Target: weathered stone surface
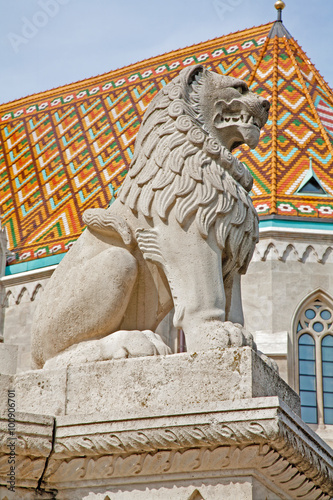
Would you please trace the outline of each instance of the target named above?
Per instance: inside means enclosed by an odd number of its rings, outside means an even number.
[[[177,354],[169,356],[146,357],[90,363],[56,370],[38,370],[16,375],[13,379],[3,376],[2,383],[5,396],[7,388],[15,388],[17,410],[35,413],[59,415],[86,415],[98,412],[116,417],[145,415],[150,416],[162,411],[179,411],[199,405],[204,407],[221,401],[255,397],[278,396],[288,404],[296,413],[300,413],[299,396],[249,347],[210,350],[206,352]]]
[[[60,415],[65,414],[66,408],[66,395],[67,373],[65,369],[57,369],[59,370],[31,371],[15,375],[14,380],[16,399],[16,406],[19,411],[47,415]]]
[[[213,350],[191,354],[187,353],[159,357],[111,361],[68,368],[67,387],[67,405],[66,414],[88,414],[97,411],[117,415],[154,415],[156,411],[176,411],[200,404],[203,408],[207,404],[217,403],[221,401],[253,397],[278,395],[298,414],[300,410],[298,396],[250,347]]]
[[[12,345],[0,343],[0,374],[15,374],[17,368],[18,346],[16,345]]]
[[[37,488],[41,477],[45,468],[47,459],[51,453],[53,444],[54,430],[54,417],[37,415],[19,412],[14,413],[15,416],[14,425],[7,426],[13,423],[12,419],[9,423],[8,412],[0,412],[0,498],[4,499],[6,495],[9,500],[14,500],[22,498],[32,499],[31,490]],[[11,464],[14,466],[15,486],[19,491],[9,491],[6,487]]]
[[[14,388],[15,386],[14,382],[13,381],[14,377],[11,375],[4,374],[0,373],[0,412],[3,411],[7,410],[8,407],[7,402],[8,395],[8,391]]]
[[[41,292],[47,279],[52,273],[56,266],[49,266],[49,267],[11,275],[0,278],[0,297],[3,289],[2,306],[3,304],[2,313],[0,311],[0,338],[1,336],[1,314],[4,314],[3,336],[4,340],[4,344],[15,345],[18,347],[17,368],[17,372],[23,372],[31,369],[31,331],[34,311]]]

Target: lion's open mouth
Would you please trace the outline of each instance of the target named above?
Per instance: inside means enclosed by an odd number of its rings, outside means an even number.
[[[246,124],[253,125],[257,127],[260,131],[261,127],[260,120],[257,118],[249,114],[245,113],[241,113],[240,115],[227,115],[221,116],[221,122],[229,125],[233,124],[237,125]]]

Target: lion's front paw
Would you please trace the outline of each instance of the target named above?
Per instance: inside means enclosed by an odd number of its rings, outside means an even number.
[[[257,349],[252,334],[245,329],[242,325],[228,321],[224,322],[217,321],[213,321],[202,324],[198,328],[188,329],[187,333],[185,329],[187,348],[188,352],[203,351],[210,349],[220,348],[239,347],[249,346],[256,351]]]
[[[227,339],[228,343],[227,347],[238,347],[249,346],[255,350],[256,350],[256,346],[252,334],[249,332],[240,324],[228,321],[222,324],[226,332]]]
[[[210,347],[221,347],[225,348],[230,347],[238,347],[249,346],[256,351],[256,345],[253,339],[252,334],[245,329],[241,324],[233,323],[229,321],[223,322],[225,323],[220,323],[218,327],[211,330],[210,334],[212,346]]]

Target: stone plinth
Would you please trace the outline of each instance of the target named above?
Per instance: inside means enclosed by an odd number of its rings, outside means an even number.
[[[218,349],[192,354],[185,353],[168,356],[161,356],[97,362],[55,370],[37,370],[17,375],[12,379],[16,390],[17,410],[52,415],[86,415],[98,412],[115,417],[134,416],[150,416],[164,412],[183,411],[199,405],[203,408],[209,407],[213,408],[214,404],[229,400],[270,396],[279,396],[295,413],[300,414],[299,396],[249,347],[240,348]]]
[[[1,421],[0,498],[14,499],[101,500],[144,500],[148,499],[211,500],[231,499],[236,500],[316,499],[329,500],[333,495],[333,468],[332,451],[296,414],[299,410],[299,398],[250,348],[217,350],[193,355],[186,354],[152,358],[142,358],[93,364],[52,371],[36,371],[16,376],[4,376],[1,385],[9,384],[15,395],[19,411],[17,417],[16,492],[11,494],[5,487],[8,468],[6,442],[8,431],[5,412]],[[37,408],[39,413],[50,411],[50,416],[35,415]],[[58,415],[51,411],[53,403]]]

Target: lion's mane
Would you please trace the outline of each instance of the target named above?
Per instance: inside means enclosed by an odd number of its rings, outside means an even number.
[[[140,212],[147,217],[152,217],[153,210],[164,222],[168,219],[169,210],[173,207],[176,220],[183,227],[188,217],[193,217],[202,237],[206,239],[210,230],[214,226],[217,242],[222,252],[224,281],[228,278],[229,273],[237,269],[240,273],[245,273],[258,238],[258,218],[248,193],[251,189],[253,180],[247,168],[222,145],[206,131],[200,110],[199,97],[200,87],[209,76],[204,68],[198,66],[198,70],[192,82],[188,82],[189,75],[193,68],[181,71],[180,75],[163,88],[149,105],[145,114],[137,137],[134,155],[127,176],[119,193],[120,201],[128,206],[133,212]]]

